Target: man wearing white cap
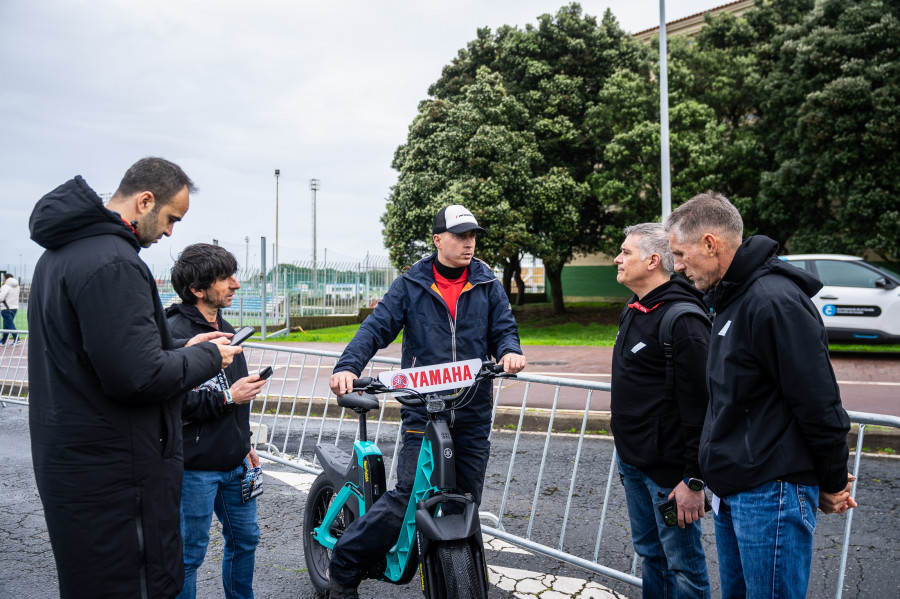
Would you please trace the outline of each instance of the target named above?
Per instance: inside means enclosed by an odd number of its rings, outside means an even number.
[[[433,221],[433,242],[437,251],[413,265],[405,274],[395,280],[388,292],[348,345],[335,367],[330,383],[332,391],[339,396],[351,391],[352,384],[375,353],[389,344],[403,331],[402,369],[476,358],[483,359],[495,358],[510,373],[520,372],[526,365],[508,298],[499,282],[485,263],[473,259],[477,233],[487,233],[467,209],[459,205],[450,205],[440,210]],[[396,487],[383,495],[365,515],[351,524],[335,546],[330,567],[330,599],[356,598],[358,586],[396,541],[413,484],[417,461],[427,419],[424,408],[403,407],[403,445],[398,458]],[[460,491],[471,493],[476,503],[480,502],[490,445],[488,438],[491,422],[491,384],[480,383],[476,388],[473,400],[446,415],[456,451],[456,480]]]

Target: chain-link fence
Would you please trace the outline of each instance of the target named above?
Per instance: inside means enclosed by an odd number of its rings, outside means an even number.
[[[380,300],[399,273],[386,256],[368,257],[361,261],[327,262],[300,261],[290,264],[280,264],[277,269],[269,269],[264,276],[259,268],[243,268],[237,274],[242,287],[235,295],[232,306],[222,312],[228,321],[242,325],[260,326],[265,312],[265,319],[271,329],[282,328],[290,317],[307,316],[357,315],[361,308],[372,307]],[[158,279],[160,299],[165,307],[179,300],[169,279]]]

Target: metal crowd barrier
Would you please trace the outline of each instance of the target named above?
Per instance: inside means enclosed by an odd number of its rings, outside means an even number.
[[[628,526],[605,527],[611,496],[623,493],[620,483],[614,490],[616,467],[615,449],[609,436],[590,434],[588,427],[593,393],[610,391],[610,384],[520,373],[516,379],[498,379],[495,386],[493,416],[496,420],[501,399],[513,395],[514,408],[503,408],[508,418],[510,410],[518,411],[518,422],[514,430],[493,429],[490,468],[506,461],[502,491],[489,493],[487,483],[481,507],[484,532],[512,544],[640,588],[642,580],[636,576],[637,555],[632,555],[630,568],[617,568],[599,562],[601,540],[608,534],[630,545]],[[309,474],[321,473],[315,462],[314,445],[328,440],[348,448],[357,436],[356,415],[338,406],[327,382],[340,353],[253,343],[243,344],[250,372],[272,365],[276,370],[261,394],[263,398],[254,402],[251,418],[255,444],[261,456]],[[27,405],[27,374],[25,366],[25,345],[0,347],[0,404],[10,403]],[[534,435],[522,429],[532,401],[551,398],[540,460],[529,460],[532,470],[517,475],[517,456],[523,435]],[[369,430],[390,460],[389,483],[393,480],[400,439],[398,403],[381,397],[379,414],[370,414]],[[560,395],[582,394],[580,428],[570,433],[553,433]],[[849,411],[851,421],[859,425],[853,471],[858,478],[866,425],[900,428],[900,417]],[[574,511],[591,514],[589,518],[579,517],[578,521],[598,522],[591,549],[582,542],[567,546],[567,534],[573,530]],[[846,511],[836,598],[842,597],[854,510]],[[365,375],[376,376],[379,371],[397,369],[399,359],[376,357],[368,365]],[[562,500],[540,501],[549,485],[567,488],[562,514],[545,514],[562,505]],[[550,480],[546,465],[564,458],[571,464],[564,476]],[[584,462],[598,453],[611,452],[608,468],[585,467]],[[550,535],[546,532],[547,524],[555,519],[560,523]],[[590,495],[603,489],[599,508]],[[533,526],[539,520],[544,530],[537,532]],[[496,441],[503,436],[503,449]],[[853,483],[854,496],[858,482]]]
[[[484,532],[518,546],[640,588],[642,580],[635,575],[638,556],[633,554],[630,569],[616,569],[598,561],[603,534],[616,534],[630,544],[628,527],[617,526],[612,533],[608,531],[607,515],[616,472],[616,455],[610,437],[589,434],[588,426],[592,396],[596,392],[610,392],[610,384],[556,377],[533,375],[523,372],[515,379],[497,380],[493,413],[495,421],[501,399],[515,392],[518,415],[501,496],[489,497],[486,486],[481,508],[481,519],[492,524],[482,526]],[[338,445],[343,432],[346,447],[356,438],[356,415],[339,407],[327,384],[339,353],[319,350],[287,348],[262,344],[244,343],[250,370],[274,364],[278,369],[263,393],[265,398],[254,418],[258,427],[271,424],[270,438],[278,437],[282,442],[280,449],[265,440],[268,451],[259,452],[265,457],[309,473],[318,474],[312,443],[305,442],[314,436],[319,443],[326,437]],[[590,477],[600,469],[581,466],[601,444],[608,445],[611,456],[605,479],[591,484],[593,488],[603,488],[592,552],[574,551],[566,545],[567,533],[571,532],[574,505],[583,493],[575,491],[582,479]],[[515,477],[518,448],[523,434],[523,422],[530,410],[529,401],[540,394],[546,399],[552,397],[543,438],[543,447],[536,473]],[[539,506],[543,487],[558,482],[568,483],[564,510],[558,527],[550,539],[545,532],[538,535],[533,526],[537,520],[547,521]],[[580,428],[573,434],[553,433],[561,392],[579,392],[583,394]],[[851,421],[859,425],[853,473],[858,478],[866,425],[900,428],[900,417],[858,412],[849,412]],[[565,481],[547,481],[546,466],[559,451],[556,446],[562,437],[572,446],[571,467]],[[845,513],[843,542],[835,597],[842,597],[854,510]],[[391,399],[382,398],[379,415],[369,417],[376,425],[373,441],[378,444],[383,427],[394,426],[385,417]],[[381,370],[392,370],[399,366],[399,359],[376,357],[367,366],[366,375],[375,376]],[[384,453],[391,456],[389,481],[393,479],[400,438],[397,433],[391,450],[382,446]],[[290,435],[300,436],[296,452],[288,452]],[[337,430],[326,435],[326,423],[338,417]],[[513,495],[530,496],[530,502],[517,501],[517,507],[511,507]],[[492,445],[491,464],[500,458]],[[528,523],[524,531],[519,529],[523,516]],[[852,492],[855,496],[858,482],[854,482]],[[499,433],[495,425],[492,440]]]
[[[5,329],[0,329],[0,335],[7,334],[7,342],[0,347],[0,407],[8,403],[23,405],[27,405],[27,348],[28,332]],[[13,335],[18,335],[18,343],[13,341]]]

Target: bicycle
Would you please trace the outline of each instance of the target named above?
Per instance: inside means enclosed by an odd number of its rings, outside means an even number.
[[[364,394],[346,393],[337,403],[358,413],[359,433],[351,454],[331,444],[316,444],[316,454],[323,469],[309,490],[303,522],[305,556],[311,581],[319,594],[324,595],[328,586],[327,571],[334,545],[352,521],[364,514],[386,490],[383,456],[379,448],[367,439],[366,422],[368,412],[379,408],[379,401],[374,394],[390,393],[401,404],[412,407],[425,405],[428,419],[419,455],[413,488],[398,539],[371,577],[396,584],[407,584],[419,569],[423,593],[427,599],[478,599],[487,597],[488,577],[477,507],[470,494],[455,493],[455,454],[448,424],[437,416],[454,405],[459,408],[465,405],[467,394],[478,381],[516,376],[503,372],[503,365],[476,359],[464,361],[383,373],[384,380],[365,377],[354,380],[353,390]],[[435,379],[456,378],[458,368],[459,378],[450,382],[457,390],[451,395],[438,395],[436,386],[420,383],[433,383]],[[429,390],[425,394],[413,387]]]

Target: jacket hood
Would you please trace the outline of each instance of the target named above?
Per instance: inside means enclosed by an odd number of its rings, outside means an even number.
[[[19,282],[13,277],[6,279],[2,284],[10,287],[13,288],[19,287]]]
[[[659,303],[682,301],[686,301],[691,302],[705,309],[703,302],[703,294],[680,275],[674,273],[668,281],[649,292],[645,296],[640,302],[643,306],[651,307]]]
[[[118,235],[129,241],[139,251],[140,246],[136,236],[128,228],[118,214],[105,208],[100,197],[87,184],[80,175],[47,194],[38,201],[30,217],[29,224],[31,239],[48,250],[55,250],[80,239],[101,235]]]
[[[810,298],[823,287],[821,281],[809,273],[782,260],[777,257],[778,243],[762,234],[746,238],[738,249],[731,264],[719,285],[709,291],[704,298],[707,304],[717,310],[727,305],[751,284],[760,277],[774,274],[783,276],[793,281]]]
[[[179,314],[190,320],[195,321],[199,323],[206,324],[207,322],[195,305],[188,305],[180,302],[174,303],[165,309],[165,316],[169,318],[174,315]]]

